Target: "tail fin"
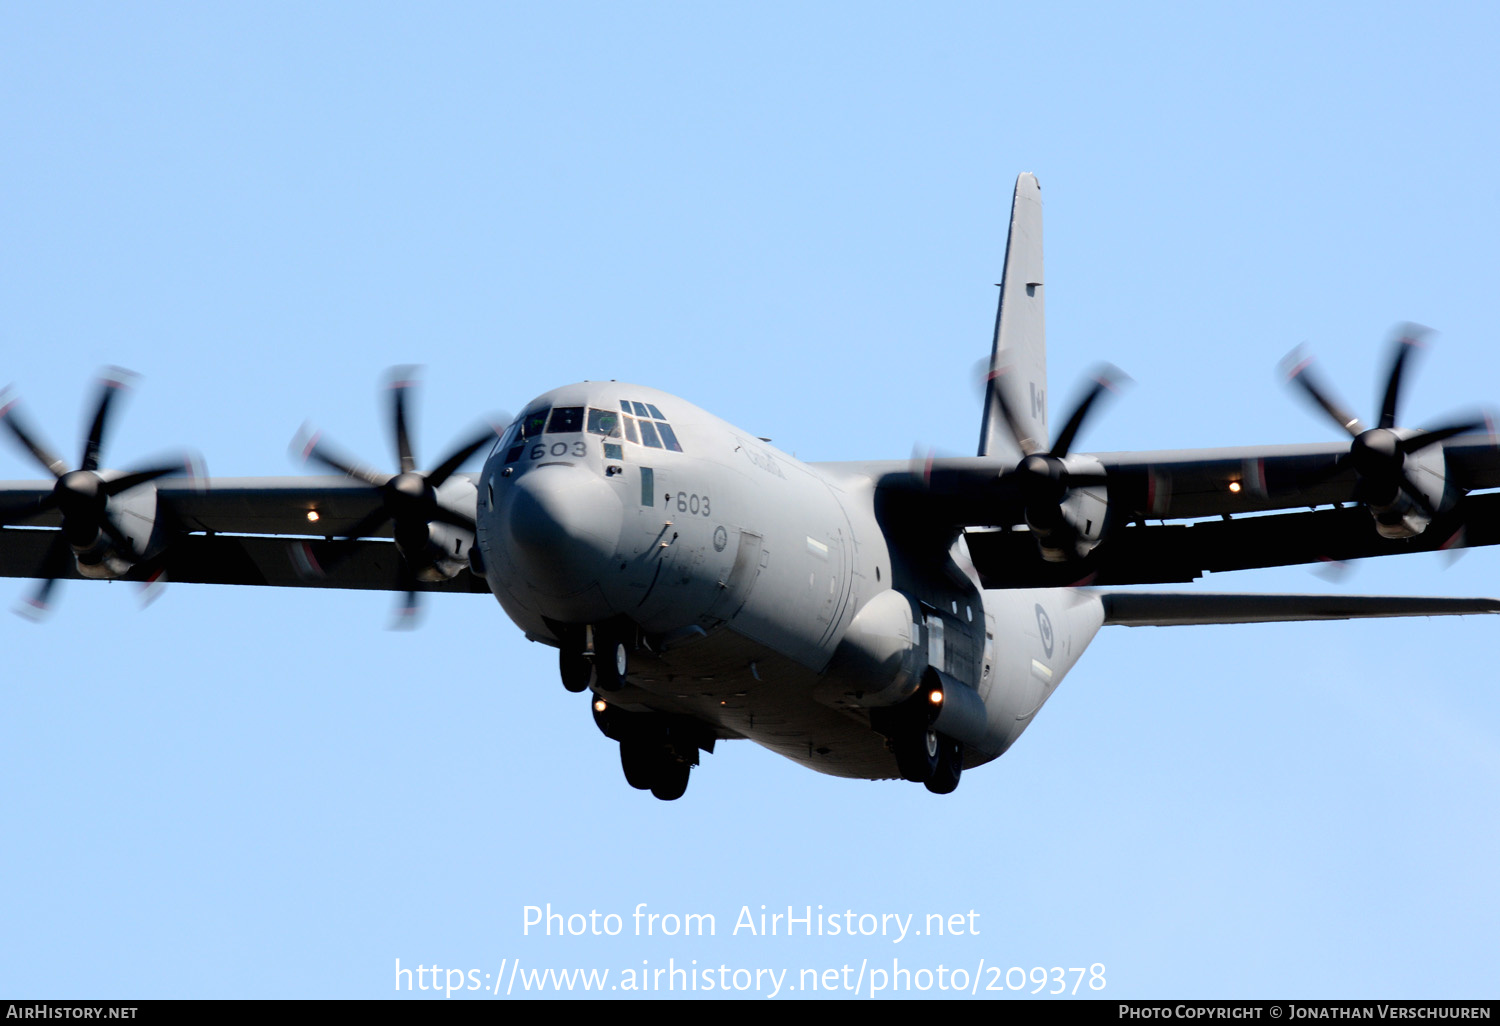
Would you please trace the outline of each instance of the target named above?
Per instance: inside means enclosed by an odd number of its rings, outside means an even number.
[[[1003,277],[998,308],[978,454],[1019,459],[1024,455],[1005,418],[995,393],[998,387],[1004,387],[1021,436],[1032,441],[1031,450],[1049,448],[1046,397],[1046,365],[1041,202],[1039,182],[1032,173],[1021,173],[1016,181]]]

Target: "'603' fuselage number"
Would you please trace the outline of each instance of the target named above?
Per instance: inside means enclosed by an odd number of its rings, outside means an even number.
[[[675,502],[675,507],[678,512],[691,515],[710,516],[711,512],[709,496],[691,493],[679,492],[675,496],[668,494],[667,503],[669,507]]]
[[[558,441],[550,443],[536,443],[531,446],[528,456],[532,460],[537,460],[547,456],[558,457],[569,455],[580,458],[586,455],[587,451],[584,441],[575,441],[571,443]]]

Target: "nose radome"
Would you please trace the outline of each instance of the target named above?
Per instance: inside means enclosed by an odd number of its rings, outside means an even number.
[[[557,594],[575,591],[598,581],[617,552],[623,523],[623,506],[614,491],[591,469],[560,464],[533,468],[512,482],[508,523],[516,557],[525,567],[532,587]]]

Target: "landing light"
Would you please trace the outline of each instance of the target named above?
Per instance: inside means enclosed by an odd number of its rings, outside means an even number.
[[[943,701],[943,692],[939,689],[934,689],[929,693],[928,700],[933,705],[940,705]]]
[[[310,522],[316,522],[321,518],[317,510],[308,510],[306,514],[306,519]]]
[[[606,711],[607,707],[607,703],[602,699],[596,699],[593,704],[594,706],[594,711],[598,713],[602,713]]]
[[[1238,480],[1229,482],[1228,488],[1231,493],[1240,493],[1242,486]]]

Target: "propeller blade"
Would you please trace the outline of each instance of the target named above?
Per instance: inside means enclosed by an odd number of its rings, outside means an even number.
[[[1299,346],[1284,358],[1281,365],[1289,381],[1295,383],[1345,431],[1352,437],[1357,437],[1364,429],[1361,422],[1314,381],[1310,371],[1313,359]]]
[[[144,609],[154,603],[164,593],[168,580],[163,569],[158,568],[139,584],[138,596],[140,608]]]
[[[61,478],[68,470],[67,465],[49,449],[37,439],[36,435],[23,424],[17,408],[18,399],[8,386],[0,395],[0,418],[25,449],[50,473],[56,478]]]
[[[391,392],[395,441],[401,473],[415,472],[417,465],[410,441],[406,415],[406,394],[416,386],[416,367],[412,366],[393,367],[390,373],[389,387]]]
[[[1120,385],[1130,381],[1128,375],[1108,363],[1094,370],[1094,384],[1078,404],[1054,444],[1050,454],[1060,459],[1067,455],[1090,410],[1103,393],[1116,390]]]
[[[130,387],[137,376],[133,372],[117,367],[107,367],[101,377],[97,408],[86,439],[80,463],[80,469],[93,472],[98,469],[105,431],[108,424],[109,410],[118,392]]]
[[[35,591],[12,610],[18,615],[34,623],[41,623],[51,612],[49,599],[58,578],[49,577],[40,581]]]
[[[418,625],[420,610],[420,594],[416,589],[416,579],[403,559],[398,574],[398,586],[402,593],[398,601],[393,619],[389,625],[390,630],[410,630]]]
[[[327,578],[357,550],[358,539],[374,535],[392,516],[382,505],[357,523],[345,537],[318,546],[321,556],[315,554],[313,542],[302,542],[293,548],[293,559],[305,578]]]
[[[1431,331],[1418,325],[1407,324],[1403,330],[1395,345],[1395,351],[1381,410],[1379,428],[1392,428],[1396,425],[1400,385],[1404,366],[1415,348],[1424,345],[1422,339]]]
[[[1012,369],[1007,366],[995,370],[988,375],[989,389],[994,396],[1008,430],[1023,456],[1027,456],[1040,451],[1041,447],[1037,440],[1025,435],[1013,405],[1008,398],[1008,390],[1004,381]]]
[[[364,517],[338,541],[323,544],[304,542],[293,549],[292,559],[303,574],[328,576],[358,549],[357,539],[373,535],[390,523],[398,560],[396,590],[403,594],[393,627],[412,627],[416,622],[419,599],[418,572],[426,576],[432,568],[430,525],[435,522],[449,524],[472,533],[478,529],[472,516],[443,506],[436,499],[435,490],[445,484],[463,464],[504,432],[491,424],[460,443],[427,475],[420,472],[414,449],[408,405],[417,380],[417,366],[397,366],[387,372],[392,433],[399,469],[395,474],[385,474],[355,462],[332,449],[306,424],[293,443],[305,460],[312,460],[379,490],[379,506]]]
[[[1467,422],[1422,432],[1402,440],[1399,444],[1400,451],[1406,456],[1456,436],[1477,431],[1488,427],[1488,422],[1483,419]]]
[[[412,630],[418,626],[420,615],[419,591],[407,591],[399,601],[389,628],[393,630]]]
[[[908,466],[908,474],[913,483],[920,483],[924,489],[930,487],[934,462],[936,458],[936,450],[932,447],[924,447],[914,444]]]
[[[67,565],[71,555],[69,547],[63,535],[59,533],[49,546],[44,556],[36,576],[41,578],[33,593],[14,609],[17,614],[33,622],[41,622],[50,611],[49,599],[59,578],[67,571]]]
[[[1351,454],[1347,452],[1342,454],[1324,467],[1307,473],[1301,474],[1297,477],[1297,487],[1303,489],[1321,484],[1350,468],[1353,461]]]
[[[49,492],[33,500],[26,500],[0,508],[0,525],[20,525],[56,507],[56,493]]]
[[[1466,528],[1461,526],[1438,548],[1442,555],[1444,571],[1450,568],[1469,551],[1466,545]]]
[[[377,488],[386,484],[390,477],[345,457],[323,441],[321,433],[304,427],[293,440],[293,447],[304,461],[313,461]]]
[[[1436,517],[1436,511],[1425,495],[1418,489],[1407,474],[1403,471],[1400,475],[1398,486],[1429,518]]]
[[[1321,579],[1331,584],[1338,584],[1348,577],[1352,569],[1351,565],[1347,562],[1326,557],[1320,557],[1319,565],[1311,569],[1310,572]]]
[[[102,483],[101,490],[106,496],[112,497],[138,486],[163,477],[176,474],[192,474],[191,462],[183,462],[130,472]]]
[[[386,522],[392,519],[391,513],[383,505],[360,520],[341,540],[348,542],[356,541],[361,538],[373,536]]]
[[[426,476],[427,485],[435,489],[439,487],[468,459],[482,447],[494,441],[502,432],[493,425],[486,425],[485,430],[452,452],[439,466]],[[508,417],[503,422],[508,423]]]

